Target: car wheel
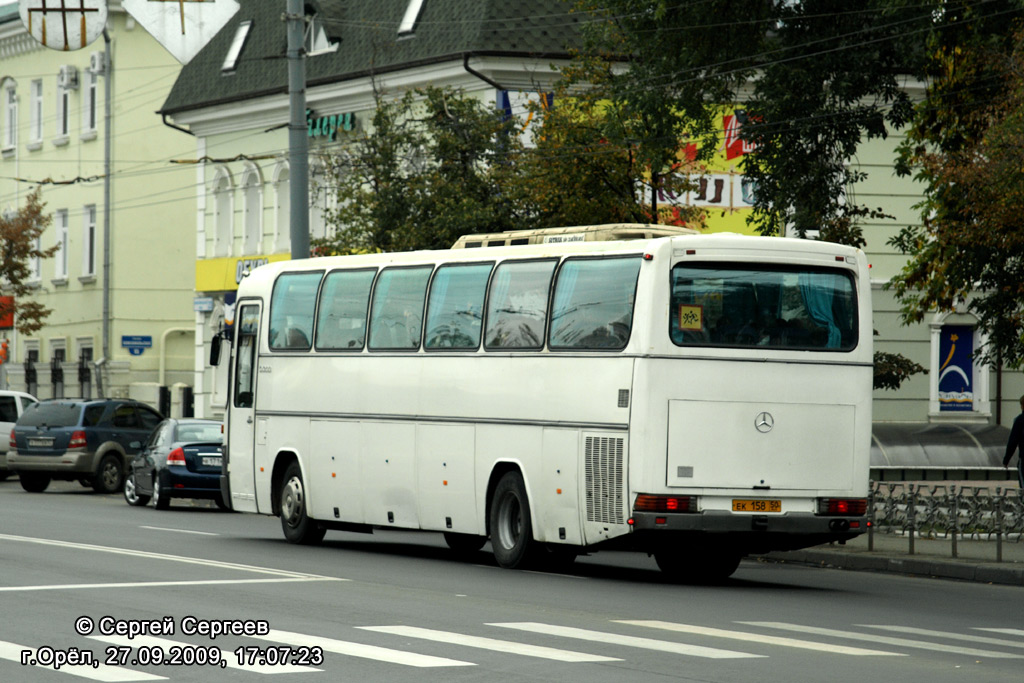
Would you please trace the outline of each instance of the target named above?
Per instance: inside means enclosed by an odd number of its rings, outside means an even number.
[[[165,510],[169,508],[170,504],[170,495],[160,484],[159,477],[154,477],[153,488],[153,499],[154,507],[159,510]]]
[[[50,475],[31,472],[19,472],[19,478],[22,488],[27,492],[36,493],[43,492],[48,486],[51,480]]]
[[[113,493],[122,490],[123,486],[123,468],[120,457],[116,454],[107,454],[102,459],[98,469],[93,478],[92,485],[95,491],[101,493]]]
[[[521,473],[514,471],[505,474],[498,483],[493,495],[490,513],[490,535],[495,559],[500,566],[507,568],[520,568],[526,566],[535,559],[537,547],[532,535],[532,523],[529,503]]]
[[[283,477],[280,495],[280,515],[284,536],[290,542],[298,544],[313,545],[317,544],[324,538],[325,530],[317,525],[315,521],[307,516],[305,490],[300,465],[296,462],[292,462],[287,468]]]
[[[134,472],[130,472],[126,477],[123,491],[126,502],[130,505],[135,506],[144,506],[150,501],[150,495],[139,494],[136,484],[136,477]]]

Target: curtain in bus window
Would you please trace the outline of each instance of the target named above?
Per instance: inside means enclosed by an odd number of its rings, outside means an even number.
[[[276,350],[309,350],[313,334],[313,321],[317,291],[323,272],[287,273],[280,276],[275,283],[272,295],[270,309],[270,348]]]
[[[431,349],[449,348],[454,349],[477,349],[480,342],[485,291],[492,264],[441,266],[432,280],[428,303],[427,331],[424,348]]]
[[[392,268],[381,271],[373,296],[370,330],[370,348],[382,350],[395,349],[416,349],[419,345],[426,288],[432,270],[431,266],[410,268]]]
[[[518,261],[504,262],[498,266],[493,278],[487,304],[485,346],[489,349],[514,349],[525,350],[542,348],[550,285],[556,263],[554,259],[539,261]]]
[[[376,271],[372,269],[366,270],[330,272],[325,279],[321,294],[316,333],[316,348],[326,350],[343,350],[358,351],[365,345],[367,312],[369,305],[370,290]]]
[[[640,265],[640,257],[597,259],[567,259],[559,272],[555,287],[555,294],[551,317],[549,345],[552,349],[620,349],[625,347],[630,337],[637,279]]]
[[[828,331],[827,348],[838,348],[841,343],[841,333],[833,316],[834,291],[832,285],[833,278],[829,275],[820,273],[801,273],[799,277],[800,290],[810,317],[817,323],[826,327]]]

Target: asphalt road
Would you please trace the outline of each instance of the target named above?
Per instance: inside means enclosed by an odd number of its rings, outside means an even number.
[[[980,683],[1020,679],[1024,656],[1024,589],[1020,588],[744,561],[732,579],[721,586],[690,586],[667,583],[649,557],[605,552],[581,559],[565,574],[501,570],[485,551],[456,560],[439,535],[385,531],[371,535],[329,532],[322,547],[295,547],[284,542],[276,518],[218,512],[210,503],[175,502],[169,511],[130,508],[119,495],[100,496],[74,483],[54,483],[44,494],[27,494],[13,479],[0,485],[0,681],[249,681],[397,681],[585,681],[595,683],[631,681],[788,682],[898,680],[902,683],[957,681]]]

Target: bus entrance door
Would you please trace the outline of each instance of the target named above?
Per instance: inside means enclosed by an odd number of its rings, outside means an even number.
[[[236,317],[235,349],[232,387],[227,439],[227,472],[230,485],[232,509],[238,511],[257,512],[255,489],[254,437],[255,401],[257,386],[257,366],[261,307],[259,302],[241,302]]]

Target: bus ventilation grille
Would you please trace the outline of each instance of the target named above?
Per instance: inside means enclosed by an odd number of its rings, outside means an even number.
[[[585,437],[585,467],[586,489],[587,521],[600,523],[623,524],[623,454],[624,442],[622,438],[597,437]]]

